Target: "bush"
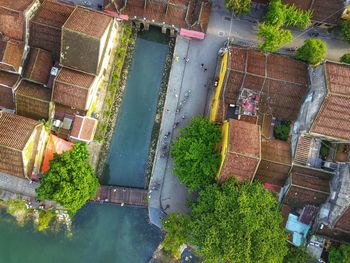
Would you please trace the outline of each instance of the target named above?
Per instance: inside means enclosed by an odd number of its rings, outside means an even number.
[[[292,246],[290,246],[287,254],[284,258],[283,261],[283,263],[311,263],[315,262],[315,258],[307,251],[305,247],[299,247],[299,248]]]
[[[346,263],[350,262],[350,245],[346,244],[343,244],[339,246],[332,246],[329,252],[328,259],[329,263]]]
[[[39,210],[38,213],[39,214],[38,221],[38,225],[37,227],[39,231],[43,231],[48,228],[49,225],[51,221],[55,216],[56,215],[54,211],[50,210]]]
[[[340,26],[341,32],[344,40],[350,43],[350,22],[348,21],[343,21]]]
[[[350,53],[347,53],[343,55],[340,59],[341,62],[345,63],[350,64]]]
[[[233,11],[235,15],[244,14],[248,13],[250,11],[251,7],[251,0],[226,0],[226,8],[229,10]]]
[[[292,35],[290,31],[289,30],[279,29],[272,25],[271,25],[263,23],[259,25],[259,29],[258,36],[264,41],[259,46],[260,49],[265,52],[273,52],[277,50],[282,47],[286,44],[292,41]]]
[[[307,62],[312,65],[315,65],[320,63],[323,59],[326,53],[327,49],[326,43],[322,40],[313,38],[310,38],[305,40],[303,46],[297,49],[296,54],[296,58]]]
[[[325,160],[328,156],[330,151],[331,143],[328,141],[322,141],[320,151],[320,155],[323,160]]]
[[[282,122],[281,123],[280,125],[275,127],[274,132],[274,134],[275,138],[283,141],[287,141],[289,136],[290,130],[290,122],[284,122],[286,121]]]

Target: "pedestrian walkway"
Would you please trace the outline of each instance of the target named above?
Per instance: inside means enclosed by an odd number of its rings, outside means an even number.
[[[36,193],[35,190],[38,186],[38,183],[34,182],[31,182],[30,180],[14,176],[10,176],[2,173],[0,173],[0,189],[3,189],[9,191],[13,193],[20,194],[30,197],[36,197]]]

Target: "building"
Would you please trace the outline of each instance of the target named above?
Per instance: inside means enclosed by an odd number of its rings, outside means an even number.
[[[16,41],[13,40],[5,41],[0,40],[0,69],[1,69],[21,74],[23,70],[23,64],[27,54],[24,42]]]
[[[40,4],[39,0],[0,0],[0,31],[6,38],[22,41],[26,44],[28,44],[29,30],[29,22],[38,8]]]
[[[15,112],[15,95],[14,91],[19,81],[20,77],[20,75],[6,71],[0,70],[0,111],[3,110]]]
[[[346,164],[342,164],[333,178],[331,185],[331,193],[328,199],[322,206],[319,214],[317,220],[317,233],[325,236],[335,241],[350,243],[350,197],[349,199],[350,191],[350,172],[349,163]]]
[[[30,36],[29,43],[31,47],[37,47],[49,51],[52,55],[55,60],[59,61],[61,48],[61,39],[62,27],[69,17],[73,11],[74,7],[70,5],[66,4],[53,0],[46,0],[40,7],[33,18],[30,22]]]
[[[71,132],[70,133],[70,140],[74,142],[75,141],[87,142],[87,143],[92,141],[94,137],[97,126],[97,120],[93,118],[85,116],[81,116],[75,115],[75,116]]]
[[[242,115],[252,116],[257,118],[257,123],[262,124],[263,120],[268,121],[274,118],[280,120],[293,121],[297,118],[298,113],[307,93],[308,87],[308,82],[307,65],[302,62],[286,56],[278,54],[265,54],[254,49],[236,46],[231,46],[222,52],[218,84],[212,102],[212,109],[210,115],[210,119],[220,123],[229,118],[237,118]],[[264,130],[269,130],[269,124],[263,124]],[[270,118],[265,118],[264,115],[270,115]]]
[[[53,65],[53,60],[52,56],[50,52],[39,48],[31,48],[28,55],[27,60],[25,64],[23,78],[27,79],[33,82],[47,86],[49,80],[50,74],[51,69]]]
[[[259,181],[264,184],[268,184],[275,185],[281,187],[283,186],[287,178],[291,168],[291,148],[289,143],[284,141],[278,140],[268,140],[262,139],[261,144],[261,160],[258,167],[255,177],[255,179]]]
[[[135,21],[138,26],[144,26],[145,29],[148,29],[149,25],[153,25],[160,26],[164,33],[169,29],[172,36],[174,34],[175,30],[181,32],[196,31],[206,33],[208,25],[211,6],[211,2],[206,0],[197,1],[189,0],[182,0],[154,1],[156,0],[146,1],[135,0],[123,1],[117,0],[105,9],[107,12],[111,12],[115,11],[117,13],[117,17],[124,19],[131,19]],[[192,33],[189,36],[197,35]]]
[[[103,68],[104,61],[109,58],[104,54],[109,54],[112,41],[111,34],[113,31],[113,18],[107,14],[77,6],[62,27],[61,50],[60,62],[63,66],[78,70],[89,74],[98,75]]]
[[[217,177],[219,182],[222,182],[233,176],[237,178],[238,181],[251,181],[253,180],[261,158],[261,144],[260,142],[261,134],[259,125],[253,124],[247,122],[230,119],[229,121],[225,121],[222,126],[221,160],[221,162]]]
[[[7,175],[30,179],[33,173],[38,172],[40,168],[41,158],[39,158],[44,149],[45,139],[45,129],[43,128],[43,124],[37,121],[10,113],[4,112],[0,112],[0,173]]]
[[[43,119],[48,120],[52,118],[53,108],[51,101],[51,96],[52,90],[41,85],[27,80],[22,79],[19,84],[17,88],[15,93],[16,97],[16,113],[19,115],[37,120],[41,120]]]

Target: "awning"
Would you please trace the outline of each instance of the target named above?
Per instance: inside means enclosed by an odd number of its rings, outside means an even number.
[[[202,40],[205,38],[205,34],[202,32],[197,31],[189,30],[182,28],[180,30],[180,36],[191,38]]]
[[[60,154],[66,151],[68,151],[72,149],[73,145],[73,143],[69,142],[54,135],[50,134],[50,136],[46,146],[44,158],[42,166],[42,172],[47,172],[49,169],[49,164],[51,160],[52,160],[55,153]]]

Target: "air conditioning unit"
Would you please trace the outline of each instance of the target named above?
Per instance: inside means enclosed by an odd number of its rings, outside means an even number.
[[[52,125],[54,126],[52,127],[59,128],[60,128],[62,123],[62,121],[60,120],[54,120]]]

